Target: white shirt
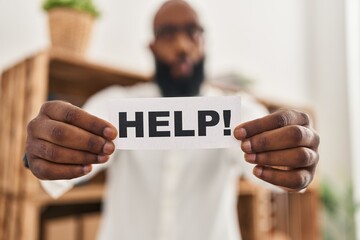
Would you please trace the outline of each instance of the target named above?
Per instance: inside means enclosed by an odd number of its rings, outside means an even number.
[[[252,166],[244,161],[240,147],[236,149],[160,150],[115,151],[110,160],[107,164],[93,166],[93,171],[86,176],[68,181],[61,180],[55,181],[42,181],[43,187],[52,195],[56,197],[68,190],[75,184],[89,178],[104,167],[108,166],[107,191],[104,201],[103,220],[98,239],[106,240],[240,240],[240,235],[238,225],[236,205],[237,201],[236,185],[241,174],[250,179],[263,185],[266,184],[252,175]],[[157,97],[161,95],[157,86],[151,82],[130,87],[113,86],[102,91],[91,97],[84,107],[88,112],[107,120],[106,103],[108,99],[120,99],[124,97]],[[247,121],[263,116],[267,113],[266,109],[247,95],[242,95],[242,121]],[[225,95],[220,89],[205,85],[201,90],[200,96],[214,96]]]

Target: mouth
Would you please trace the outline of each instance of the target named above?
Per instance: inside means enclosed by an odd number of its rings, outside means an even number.
[[[193,70],[193,66],[190,60],[186,59],[181,59],[175,63],[173,68],[173,72],[174,76],[181,77],[186,77],[191,75]]]

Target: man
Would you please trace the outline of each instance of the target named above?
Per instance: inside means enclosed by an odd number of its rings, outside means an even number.
[[[150,44],[150,48],[155,58],[156,64],[155,83],[147,83],[124,89],[118,86],[104,90],[90,99],[84,107],[85,111],[70,104],[58,101],[45,103],[42,107],[38,116],[29,123],[26,151],[29,166],[34,175],[43,180],[70,179],[74,180],[41,181],[50,194],[70,188],[74,184],[90,177],[108,161],[108,187],[105,201],[104,218],[100,234],[100,239],[137,239],[184,239],[189,240],[240,239],[236,214],[236,194],[235,185],[240,173],[252,179],[246,168],[252,165],[243,163],[241,150],[217,149],[206,150],[126,151],[115,150],[113,141],[117,135],[116,128],[101,118],[106,118],[105,104],[108,98],[119,100],[124,97],[191,96],[197,95],[204,96],[223,95],[221,91],[204,83],[204,47],[203,30],[196,13],[186,2],[179,0],[171,0],[162,5],[154,19],[154,39]],[[296,191],[307,187],[313,178],[318,159],[319,136],[309,127],[309,119],[306,114],[294,111],[282,111],[266,116],[264,108],[245,96],[242,109],[244,122],[234,128],[234,135],[238,140],[247,162],[254,164],[253,174],[260,179],[283,188]]]

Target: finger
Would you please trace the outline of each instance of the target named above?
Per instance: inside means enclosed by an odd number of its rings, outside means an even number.
[[[52,120],[48,120],[46,121],[42,121],[42,124],[34,124],[29,128],[30,133],[36,132],[38,138],[55,144],[64,147],[77,150],[86,151],[97,154],[111,154],[115,149],[114,144],[97,135],[88,132],[80,128],[65,123]],[[34,134],[30,134],[30,135],[34,136]]]
[[[316,165],[319,159],[318,155],[315,151],[305,147],[300,147],[296,148],[278,151],[274,151],[262,153],[254,154],[245,154],[245,160],[250,163],[255,164],[271,166],[279,166],[295,168],[302,168],[311,166]]]
[[[319,138],[317,134],[313,131],[306,127],[296,125],[292,125],[259,134],[242,141],[241,146],[242,150],[246,153],[256,153],[268,151],[281,150],[298,147],[308,147],[314,149],[316,149],[319,143]]]
[[[309,125],[310,120],[307,114],[300,112],[292,110],[282,110],[266,116],[262,118],[257,119],[241,124],[235,128],[234,132],[234,136],[239,140],[243,140],[243,139],[251,137],[260,133],[292,125],[300,125],[305,126]]]
[[[35,158],[30,162],[29,166],[33,174],[38,178],[44,180],[48,180],[69,179],[76,178],[84,175],[90,172],[93,166],[89,165],[77,165],[59,164],[44,160],[45,159]]]
[[[312,180],[312,174],[310,168],[304,168],[289,170],[284,170],[268,167],[256,165],[253,171],[254,175],[263,180],[274,185],[283,187],[294,190],[300,190],[308,186]]]
[[[43,105],[40,111],[51,119],[58,121],[65,122],[83,129],[97,135],[102,136],[108,139],[108,140],[112,140],[116,138],[117,132],[116,128],[106,121],[94,116],[79,108],[69,103],[64,102],[60,101],[52,101],[44,104]]]
[[[62,147],[40,139],[32,140],[32,147],[27,149],[27,153],[33,155],[37,158],[39,158],[61,164],[65,164],[86,165],[92,164],[105,163],[109,159],[109,155],[101,155],[93,154],[88,152],[76,150],[71,149]]]

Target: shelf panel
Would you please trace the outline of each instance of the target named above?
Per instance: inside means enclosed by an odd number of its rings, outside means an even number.
[[[49,69],[49,99],[59,99],[68,101],[79,106],[83,105],[87,98],[98,91],[111,85],[121,85],[126,86],[133,85],[137,83],[150,81],[151,77],[130,72],[108,67],[85,60],[57,52],[50,52]]]

